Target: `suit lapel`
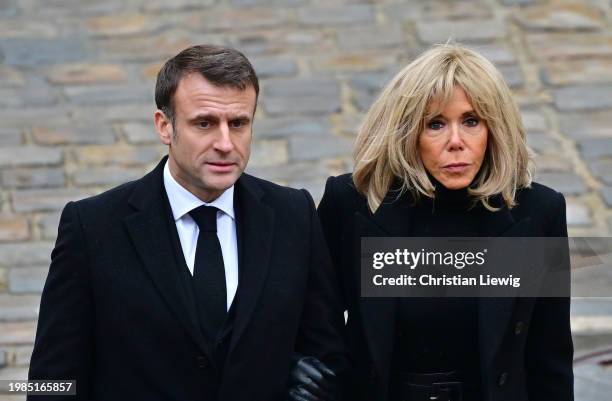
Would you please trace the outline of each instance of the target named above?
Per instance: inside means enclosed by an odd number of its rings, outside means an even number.
[[[378,372],[384,377],[388,378],[393,349],[393,337],[395,332],[396,312],[397,299],[389,297],[375,298],[360,297],[360,308],[362,316],[363,329],[369,344],[372,358]],[[400,237],[409,235],[410,222],[412,218],[411,198],[408,193],[400,195],[391,191],[373,215],[368,211],[354,213],[354,219],[355,229],[354,248],[357,253],[361,249],[361,237]],[[357,266],[353,269],[356,273],[353,277],[355,288],[361,289],[360,264],[360,258],[356,259]]]
[[[199,348],[208,356],[212,355],[197,325],[195,306],[189,302],[181,283],[173,248],[167,216],[168,212],[164,204],[163,169],[166,158],[164,158],[152,172],[143,177],[130,198],[129,203],[135,208],[135,212],[124,219],[124,224],[145,267],[154,284],[172,312]]]
[[[274,210],[261,201],[264,193],[251,176],[244,174],[237,180],[235,196],[238,200],[234,203],[238,206],[237,215],[238,243],[239,249],[239,282],[236,300],[236,313],[232,338],[229,352],[231,353],[245,330],[252,316],[267,275],[274,231]]]

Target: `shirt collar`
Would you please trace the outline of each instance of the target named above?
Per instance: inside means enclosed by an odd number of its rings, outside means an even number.
[[[167,160],[163,172],[164,184],[172,211],[174,220],[177,221],[192,210],[197,207],[204,205],[214,206],[226,214],[233,219],[235,219],[233,201],[234,189],[234,185],[227,189],[217,198],[213,201],[209,203],[204,202],[177,182],[172,175],[169,168],[169,163]]]

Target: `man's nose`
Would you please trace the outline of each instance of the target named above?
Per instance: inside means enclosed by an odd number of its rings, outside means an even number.
[[[217,139],[215,142],[215,149],[222,152],[230,152],[234,147],[230,133],[230,130],[227,122],[223,122],[218,126],[220,127]]]

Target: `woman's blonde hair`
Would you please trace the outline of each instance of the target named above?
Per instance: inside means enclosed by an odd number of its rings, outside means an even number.
[[[384,89],[367,114],[357,137],[354,153],[353,181],[358,191],[367,196],[368,205],[372,212],[376,211],[398,177],[402,182],[401,192],[410,191],[416,200],[421,196],[435,197],[434,186],[428,176],[419,152],[419,136],[424,129],[427,121],[442,110],[451,97],[455,86],[461,87],[466,93],[477,115],[486,123],[488,130],[487,148],[482,166],[468,192],[476,202],[480,201],[488,210],[498,210],[489,203],[491,195],[501,194],[506,205],[510,208],[515,206],[515,195],[518,188],[530,186],[532,178],[532,164],[519,111],[510,91],[499,71],[485,58],[473,50],[457,44],[444,44],[432,47],[400,71]],[[434,100],[439,101],[439,109],[428,114],[428,107]]]

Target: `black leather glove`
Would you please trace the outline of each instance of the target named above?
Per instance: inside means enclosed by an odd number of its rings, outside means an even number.
[[[316,358],[312,357],[302,357],[298,356],[294,360],[289,382],[289,401],[340,401],[338,382],[337,384],[336,374],[323,363]]]

